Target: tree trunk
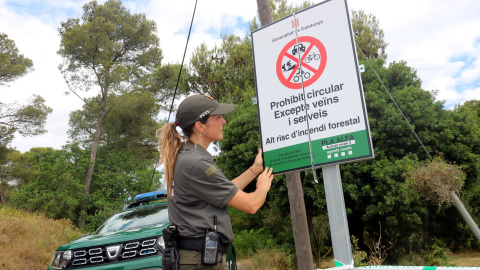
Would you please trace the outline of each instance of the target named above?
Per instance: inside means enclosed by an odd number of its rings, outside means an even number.
[[[286,175],[288,194],[294,239],[296,251],[298,270],[310,270],[314,269],[313,261],[313,257],[311,249],[311,245],[308,228],[306,214],[304,199],[301,181],[299,172],[294,172]]]
[[[258,10],[259,15],[261,24],[262,27],[273,22],[273,18],[271,12],[269,1],[270,0],[257,0],[257,4]]]
[[[102,108],[100,112],[100,116],[97,124],[93,142],[92,143],[91,151],[88,169],[87,171],[84,190],[83,195],[85,199],[88,198],[90,190],[91,183],[94,169],[96,157],[97,152],[100,138],[101,132],[103,125],[103,121],[105,117],[105,112],[103,108]]]
[[[108,112],[105,108],[106,108],[107,96],[108,90],[106,91],[102,91],[102,99],[100,105],[99,117],[98,120],[92,144],[90,157],[89,164],[87,172],[85,181],[85,185],[83,193],[83,200],[84,198],[83,204],[81,207],[82,210],[79,218],[78,227],[82,229],[85,227],[85,219],[87,214],[85,208],[84,208],[88,203],[89,196],[92,179],[94,169],[95,165],[96,157],[97,152],[104,120]]]

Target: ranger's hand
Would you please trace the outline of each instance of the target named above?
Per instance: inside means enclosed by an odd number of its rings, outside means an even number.
[[[256,175],[260,174],[263,170],[263,158],[262,153],[263,153],[261,148],[259,148],[258,151],[258,153],[255,159],[254,163],[251,168]]]
[[[264,171],[260,174],[257,180],[256,188],[259,189],[264,189],[267,191],[270,189],[273,178],[273,173],[272,175],[273,168],[268,168],[267,166]]]

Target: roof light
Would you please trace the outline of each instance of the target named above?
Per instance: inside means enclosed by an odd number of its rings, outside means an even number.
[[[137,195],[134,199],[133,201],[134,203],[143,202],[147,202],[157,200],[161,198],[166,197],[166,190],[163,190],[159,191],[155,191]]]

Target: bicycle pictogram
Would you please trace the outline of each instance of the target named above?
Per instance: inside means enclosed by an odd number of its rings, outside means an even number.
[[[320,58],[320,54],[313,53],[308,55],[307,55],[304,60],[306,62],[304,63],[308,63],[313,60],[319,60]]]
[[[308,36],[298,37],[298,44],[296,39],[292,39],[281,51],[277,60],[276,70],[278,79],[280,80],[282,84],[291,89],[300,89],[304,86],[308,86],[314,83],[321,75],[325,69],[327,60],[326,50],[323,44],[316,38]]]

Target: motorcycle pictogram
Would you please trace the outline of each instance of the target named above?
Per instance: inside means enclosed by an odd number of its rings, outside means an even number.
[[[300,67],[297,72],[293,78],[294,83],[295,82],[298,82],[300,79],[303,74],[303,76],[306,80],[307,79],[311,76],[310,72],[304,72]]]
[[[286,72],[291,70],[295,68],[296,66],[296,64],[292,65],[291,61],[289,61],[286,63],[287,67],[288,68],[285,68],[285,64],[282,65],[282,68],[283,72]]]

